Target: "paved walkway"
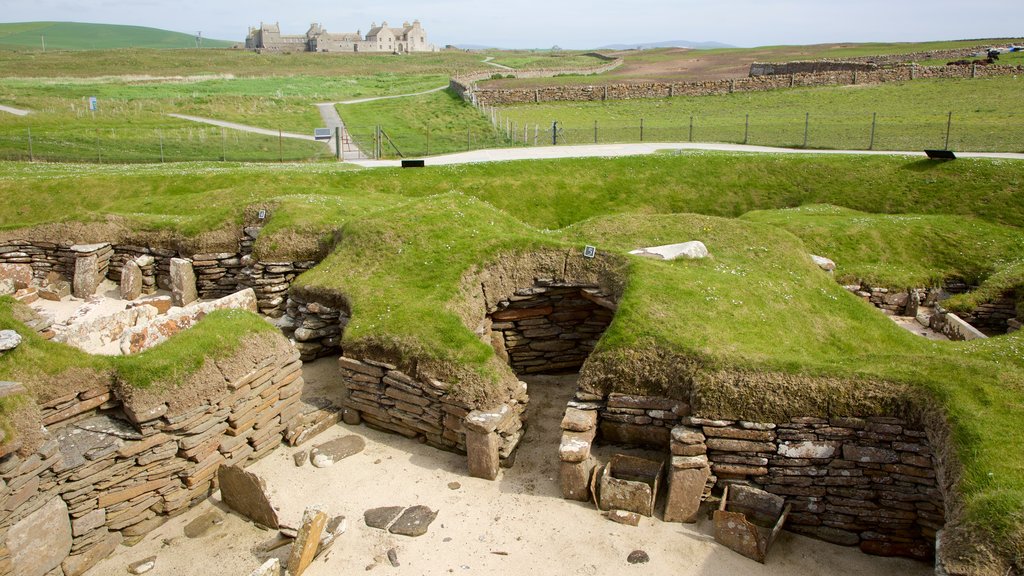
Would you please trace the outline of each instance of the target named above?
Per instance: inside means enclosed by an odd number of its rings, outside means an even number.
[[[7,106],[0,105],[0,112],[4,112],[12,114],[18,116],[27,116],[31,111],[19,109]]]
[[[925,153],[918,151],[813,150],[768,147],[733,144],[669,143],[632,143],[621,144],[532,147],[478,150],[426,158],[426,165],[444,165],[521,160],[598,157],[618,157],[649,154],[665,150],[698,150],[782,154],[870,155],[925,157]],[[957,152],[957,156],[963,158],[992,158],[1024,160],[1024,153],[979,153]],[[400,160],[367,160],[353,162],[367,168],[400,166]]]
[[[270,136],[279,136],[284,138],[305,140],[310,141],[316,141],[313,135],[307,135],[262,128],[236,123],[207,118],[180,114],[171,113],[166,115],[168,116],[194,122],[201,123],[252,133]]]
[[[326,127],[330,128],[334,135],[336,127],[342,140],[342,159],[347,160],[365,160],[371,157],[359,148],[348,132],[334,104],[332,103],[322,103],[316,105],[323,120]],[[336,151],[334,136],[328,143],[331,147],[332,151]]]
[[[394,99],[410,97],[424,95],[445,90],[450,86],[446,84],[446,85],[420,92],[396,95],[372,97],[330,103],[326,103],[324,104],[338,105],[343,105],[356,104],[382,100]],[[317,106],[322,106],[323,104],[317,104]]]
[[[513,71],[514,69],[510,67],[492,62],[495,57],[486,57],[482,62],[482,63],[498,68],[505,70]]]

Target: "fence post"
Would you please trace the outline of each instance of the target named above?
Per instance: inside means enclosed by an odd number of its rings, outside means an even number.
[[[164,151],[164,142],[163,138],[162,129],[158,131],[160,142],[160,155],[161,163],[165,162]]]
[[[32,139],[31,129],[29,126],[28,131],[28,147],[30,162],[34,162],[33,144]]]
[[[472,149],[471,140],[471,129],[467,127],[467,150],[471,150]]]
[[[552,145],[558,146],[557,145],[557,126],[558,122],[554,121],[552,124]]]
[[[644,120],[642,117],[640,120],[640,142],[644,142]]]
[[[693,142],[694,117],[693,115],[692,115],[690,116],[689,133],[689,142]]]
[[[749,140],[749,114],[745,114],[745,132],[743,144],[745,145],[748,144]]]
[[[221,128],[222,142],[222,161],[226,161],[226,132],[224,128]]]
[[[804,135],[803,148],[807,148],[808,144],[809,122],[809,111],[805,116],[805,128]]]
[[[870,139],[869,150],[874,150],[875,135],[876,127],[877,113],[875,112],[872,116],[871,132]]]
[[[948,115],[947,121],[947,125],[945,143],[945,150],[949,150],[949,144],[951,127],[952,111],[950,111]]]
[[[98,128],[96,131],[96,141],[97,159],[97,163],[102,163],[101,149],[100,142],[100,131]]]
[[[535,124],[534,140],[534,144],[535,148],[538,144],[539,134],[539,125]]]
[[[430,131],[428,128],[426,135],[426,151],[425,155],[428,156],[430,155],[430,147],[429,149],[430,141]]]
[[[596,119],[594,122],[594,144],[598,144],[598,122]]]
[[[335,151],[337,160],[343,160],[342,144],[341,140],[340,127],[335,125],[334,137],[335,141]],[[283,162],[283,156],[282,159]]]

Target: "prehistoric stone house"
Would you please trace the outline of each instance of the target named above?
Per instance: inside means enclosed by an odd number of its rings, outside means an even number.
[[[246,41],[246,48],[251,50],[277,52],[385,52],[400,53],[437,51],[436,47],[428,42],[426,33],[419,21],[415,20],[412,24],[405,22],[400,28],[392,28],[384,21],[379,26],[374,23],[364,38],[360,31],[353,33],[329,33],[320,23],[313,23],[304,35],[282,35],[278,23],[272,25],[263,23],[257,28],[251,26]]]

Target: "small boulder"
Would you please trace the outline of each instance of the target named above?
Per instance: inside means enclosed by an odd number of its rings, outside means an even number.
[[[9,295],[14,294],[17,290],[17,289],[13,280],[8,278],[0,278],[0,296]]]
[[[364,512],[364,522],[369,527],[384,530],[388,528],[403,511],[405,507],[397,506],[383,507],[371,509]]]
[[[21,343],[22,338],[18,333],[13,330],[0,330],[0,352],[14,349]]]
[[[702,259],[709,256],[709,252],[706,246],[700,241],[691,241],[683,243],[643,248],[631,251],[630,254],[660,260],[674,260],[679,258],[698,259]]]
[[[642,550],[635,550],[628,555],[627,560],[631,564],[638,564],[647,563],[650,559],[648,553]]]
[[[131,574],[140,575],[151,571],[155,566],[157,560],[156,556],[151,556],[133,563],[128,566],[128,570]]]
[[[825,271],[829,272],[833,272],[836,268],[836,263],[828,258],[812,254],[811,258],[815,264]]]

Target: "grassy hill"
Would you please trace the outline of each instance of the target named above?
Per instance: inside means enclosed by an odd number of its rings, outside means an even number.
[[[21,22],[17,23],[0,23],[0,49],[43,49],[43,38],[47,50],[83,50],[129,48],[179,49],[196,47],[195,35],[147,27],[73,22]],[[204,38],[201,46],[211,48],[222,48],[234,46],[237,42]]]

